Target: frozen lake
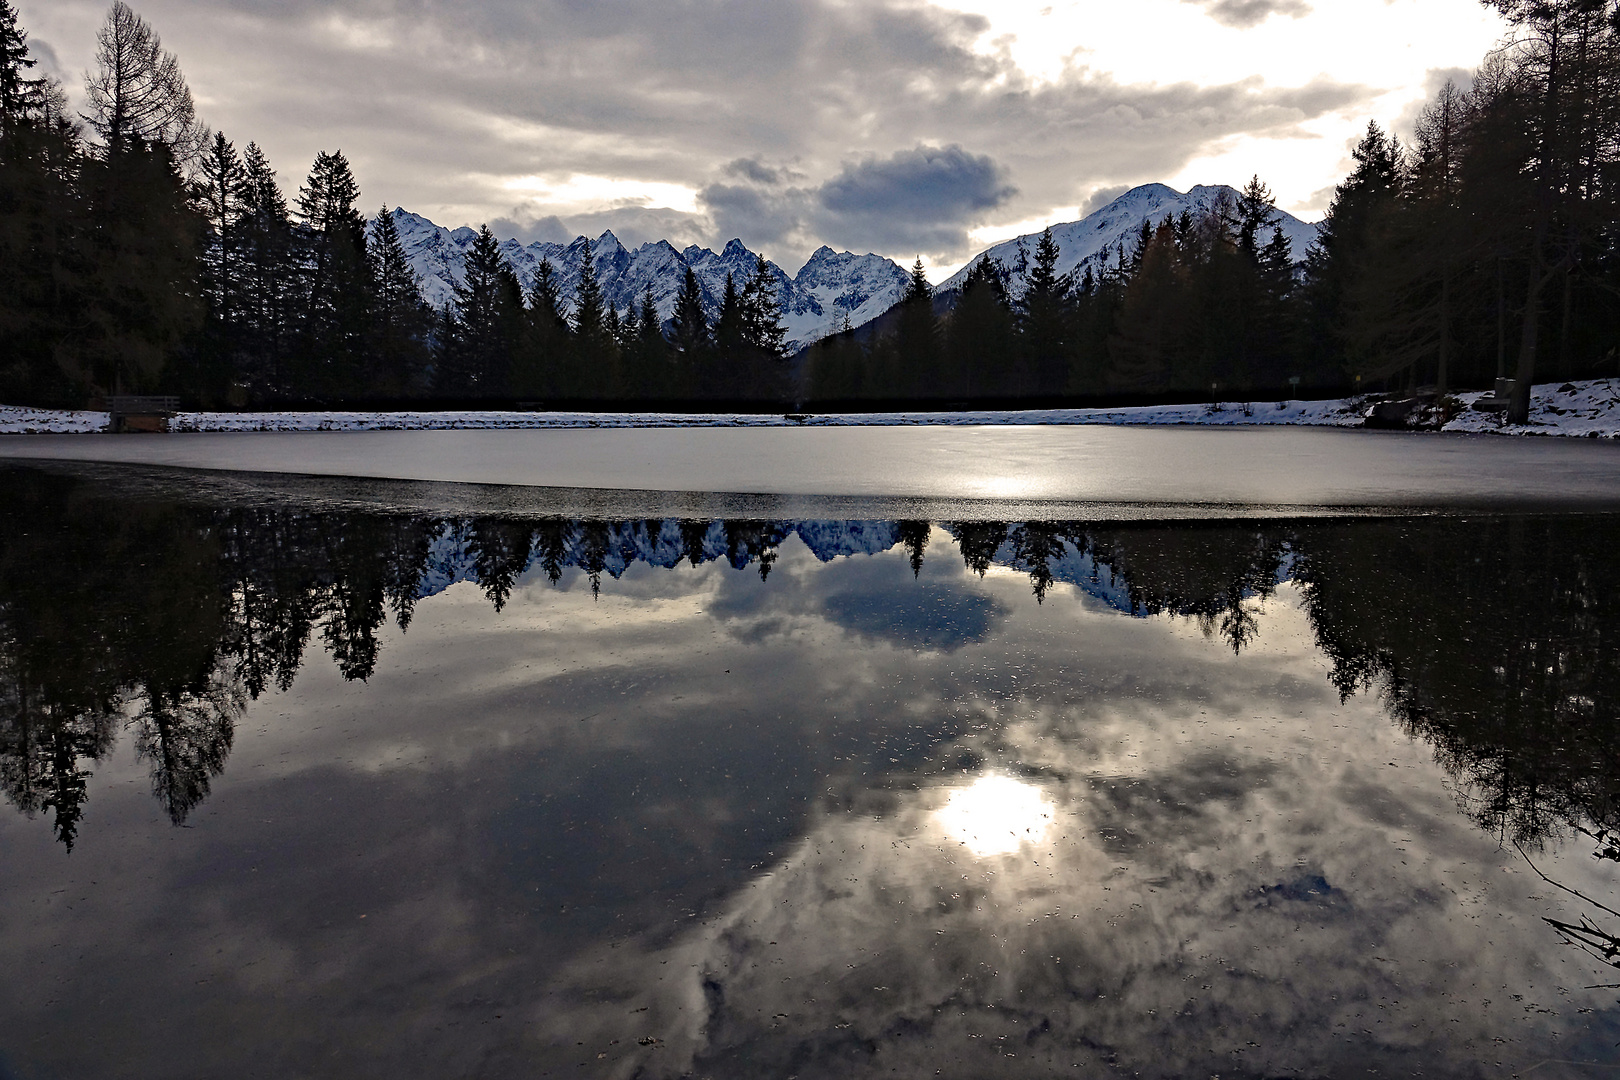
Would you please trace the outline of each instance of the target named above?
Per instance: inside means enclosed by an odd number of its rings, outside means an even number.
[[[1399,434],[1312,428],[981,427],[959,428],[666,429],[180,434],[164,436],[44,435],[0,438],[0,459],[42,458],[270,473],[581,489],[907,499],[943,502],[1001,501],[1259,508],[1479,506],[1620,509],[1620,446],[1581,440]]]

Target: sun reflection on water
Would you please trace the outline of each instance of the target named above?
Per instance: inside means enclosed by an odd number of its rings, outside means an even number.
[[[1042,791],[1034,785],[1006,776],[980,776],[971,785],[955,790],[935,815],[938,823],[950,838],[961,843],[978,857],[1013,853],[1026,843],[1036,843],[1044,839],[1054,823],[1055,807]]]

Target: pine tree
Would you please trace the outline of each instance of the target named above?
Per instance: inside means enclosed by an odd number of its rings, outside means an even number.
[[[19,24],[17,11],[10,0],[0,0],[0,141],[10,138],[21,125],[36,120],[45,103],[45,79],[28,77],[28,72],[37,65],[26,44],[27,34]]]
[[[598,399],[610,396],[616,392],[617,345],[607,323],[606,304],[596,272],[590,242],[582,237],[580,277],[575,296],[572,327],[575,356],[571,384],[567,393],[573,396]]]
[[[298,360],[306,393],[350,395],[367,393],[365,353],[375,286],[367,253],[366,222],[357,207],[359,190],[344,154],[319,152],[308,177],[298,194],[298,211],[305,224],[303,312]]]
[[[385,204],[373,221],[368,251],[375,288],[369,351],[372,369],[369,384],[375,391],[392,396],[419,389],[427,361],[426,338],[430,315],[422,298],[418,276],[409,264],[393,214]]]
[[[521,291],[515,276],[488,224],[482,226],[465,254],[462,280],[456,285],[452,307],[454,314],[452,345],[448,351],[448,363],[439,373],[439,391],[451,396],[473,398],[505,395],[521,318]]]
[[[238,308],[239,327],[236,376],[247,398],[265,400],[286,394],[290,388],[290,362],[299,309],[298,290],[302,270],[297,264],[288,206],[277,182],[274,170],[256,143],[249,143],[243,155],[243,214],[238,223],[239,251],[242,285]]]
[[[1025,279],[1025,290],[1018,303],[1020,337],[1029,385],[1020,389],[1044,395],[1062,394],[1068,383],[1070,315],[1066,284],[1056,272],[1059,250],[1049,227],[1043,230]]]
[[[713,344],[699,373],[699,391],[703,396],[715,398],[735,398],[740,396],[742,368],[746,363],[747,329],[741,299],[732,275],[728,273],[713,331]]]
[[[699,376],[711,347],[710,332],[700,284],[691,266],[684,268],[681,288],[676,298],[671,327],[671,345],[674,352],[674,391],[680,395],[698,391]]]
[[[899,303],[896,319],[892,378],[898,395],[909,398],[938,395],[943,390],[939,377],[941,344],[938,325],[933,306],[933,289],[927,279],[921,258],[917,257],[910,271],[905,290]]]
[[[783,358],[786,329],[781,320],[781,309],[777,294],[778,288],[775,277],[763,255],[758,255],[754,269],[741,294],[741,309],[744,328],[743,335],[748,345],[767,361],[778,361]]]
[[[542,260],[531,283],[525,306],[523,331],[515,359],[512,390],[518,397],[542,397],[562,395],[566,392],[563,381],[569,368],[569,358],[573,350],[571,329],[565,315],[554,267],[547,258]]]
[[[947,328],[946,353],[949,364],[947,383],[950,393],[975,398],[1006,395],[1009,391],[1006,362],[1016,349],[1013,312],[1003,270],[986,254],[969,270]]]

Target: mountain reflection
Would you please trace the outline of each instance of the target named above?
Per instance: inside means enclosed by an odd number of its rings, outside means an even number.
[[[429,516],[277,507],[210,506],[123,497],[96,482],[8,469],[0,479],[0,783],[18,810],[50,814],[57,837],[71,849],[84,811],[92,767],[128,732],[166,815],[181,825],[225,768],[246,702],[290,686],[316,640],[345,680],[366,680],[378,667],[379,631],[390,618],[405,631],[419,600],[469,581],[501,612],[521,582],[580,574],[594,594],[637,563],[666,568],[721,563],[768,581],[782,545],[795,536],[821,561],[901,549],[915,579],[929,560],[951,558],[924,521],[599,520]],[[1374,693],[1401,727],[1432,745],[1471,818],[1495,835],[1531,846],[1575,828],[1606,837],[1619,829],[1620,563],[1612,557],[1620,527],[1605,517],[1505,517],[1325,522],[1141,525],[1070,522],[940,522],[967,571],[1026,574],[1035,602],[1092,598],[1129,615],[1183,617],[1240,653],[1253,642],[1279,584],[1292,580],[1339,695]],[[994,631],[998,600],[907,578],[904,592],[835,590],[820,599],[822,614],[847,631],[919,650],[952,650]]]

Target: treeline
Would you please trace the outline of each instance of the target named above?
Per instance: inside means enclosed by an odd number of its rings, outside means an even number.
[[[1336,384],[1338,374],[1302,365],[1293,329],[1299,322],[1298,290],[1289,246],[1269,190],[1256,177],[1235,200],[1221,199],[1205,212],[1143,223],[1138,237],[1102,254],[1097,271],[1086,265],[1079,277],[1057,273],[1060,251],[1049,228],[1016,268],[1006,268],[986,255],[971,267],[960,289],[937,303],[919,262],[885,332],[863,342],[853,330],[820,341],[811,351],[809,395],[812,400],[891,399],[1019,399],[1204,392],[1280,386],[1301,370],[1314,375],[1313,382]]]
[[[62,87],[31,75],[36,65],[11,0],[0,0],[0,401],[79,407],[92,395],[168,391],[205,406],[417,397],[449,399],[781,399],[789,395],[777,296],[762,258],[748,281],[729,282],[714,319],[706,314],[697,280],[688,272],[671,327],[663,325],[650,294],[621,313],[603,299],[587,248],[575,301],[566,306],[548,265],[525,290],[486,226],[467,255],[465,280],[444,312],[428,308],[386,206],[368,222],[351,167],[342,152],[320,153],[290,205],[264,152],[203,128],[176,59],[146,22],[119,0],[100,30],[85,115],[70,114]]]
[[[263,152],[203,128],[176,59],[122,0],[102,25],[84,115],[70,114],[62,88],[38,77],[11,0],[0,0],[0,401],[73,407],[110,392],[172,392],[199,406],[418,398],[559,401],[935,402],[1165,396],[1229,398],[1319,390],[1478,386],[1507,375],[1519,379],[1509,419],[1526,417],[1530,382],[1620,373],[1620,0],[1487,0],[1513,28],[1464,91],[1448,84],[1424,110],[1409,146],[1371,125],[1309,251],[1290,251],[1268,189],[1256,177],[1238,197],[1155,223],[1074,275],[1058,275],[1059,253],[1049,234],[1012,270],[982,258],[953,296],[934,296],[918,262],[904,298],[874,329],[833,334],[791,378],[777,297],[762,260],[748,280],[730,282],[718,310],[707,310],[690,271],[668,320],[648,293],[622,313],[604,299],[587,251],[577,292],[566,304],[550,266],[522,283],[486,226],[466,256],[465,281],[442,312],[427,307],[386,208],[368,222],[344,154],[321,153],[290,204]]]
[[[1448,83],[1421,113],[1412,145],[1403,144],[1372,123],[1354,153],[1355,170],[1337,189],[1316,243],[1306,252],[1289,252],[1267,189],[1255,178],[1235,200],[1219,201],[1203,213],[1144,223],[1140,235],[1067,281],[1055,275],[1057,253],[1048,233],[1016,274],[982,258],[956,295],[933,303],[919,267],[887,334],[864,343],[848,332],[815,348],[810,396],[824,400],[1172,394],[1226,396],[1283,390],[1286,385],[1352,389],[1481,386],[1500,376],[1518,379],[1509,420],[1526,419],[1531,382],[1620,373],[1620,4],[1607,0],[1489,0],[1512,24],[1512,37],[1483,63],[1466,92]]]

